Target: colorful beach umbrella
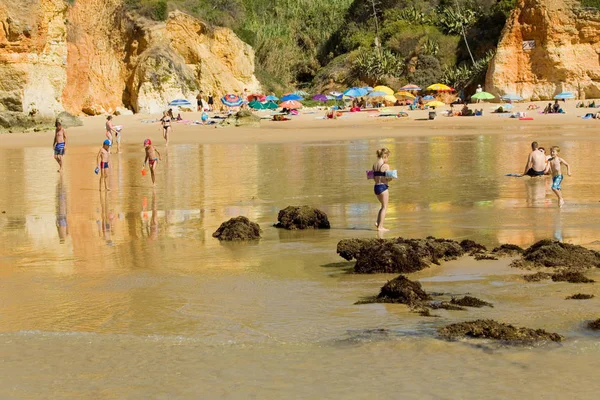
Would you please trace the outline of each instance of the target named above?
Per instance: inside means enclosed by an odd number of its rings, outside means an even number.
[[[273,95],[268,95],[270,96],[266,96],[265,100],[268,101],[278,101],[279,99],[278,97]]]
[[[383,92],[387,95],[392,95],[394,94],[394,90],[386,86],[381,85],[373,88],[373,91],[376,92]]]
[[[296,101],[303,100],[303,97],[299,95],[292,93],[284,95],[281,99],[281,101]]]
[[[484,91],[477,93],[470,97],[473,99],[480,100],[490,100],[495,98],[496,97],[492,94]]]
[[[409,84],[404,86],[399,89],[401,91],[419,91],[422,89],[418,86],[413,84]]]
[[[388,93],[381,91],[373,91],[367,95],[369,96],[367,97],[383,97],[387,95],[388,95]]]
[[[318,94],[314,96],[313,95],[312,100],[323,102],[327,102],[329,100],[327,96],[323,94]]]
[[[297,101],[293,100],[286,100],[288,101],[284,101],[278,105],[282,108],[293,109],[298,109],[303,107],[303,105]]]
[[[262,103],[256,100],[251,102],[247,105],[251,108],[257,110],[262,110],[266,109],[266,106]]]
[[[573,93],[569,92],[563,92],[559,94],[558,93],[555,97],[554,95],[554,99],[574,99],[575,97],[575,95]]]
[[[370,92],[374,90],[374,88],[369,86],[365,86],[361,88],[367,90],[367,92]]]
[[[330,92],[329,94],[337,98],[338,97],[342,96],[343,94],[342,92],[334,91]]]
[[[292,93],[295,94],[299,96],[305,97],[309,95],[310,94],[302,90],[298,90]]]
[[[247,100],[251,102],[256,100],[260,102],[262,102],[266,100],[266,96],[262,94],[252,94],[248,96],[247,95]]]
[[[440,83],[436,83],[427,87],[427,90],[441,92],[450,92],[454,91],[454,89],[446,85]]]
[[[263,104],[265,109],[268,109],[273,110],[278,108],[278,105],[275,103],[271,101],[269,101]]]
[[[414,99],[415,97],[416,96],[406,91],[400,91],[402,92],[397,92],[395,95],[396,98],[401,99]]]
[[[242,105],[243,104],[243,100],[238,96],[234,94],[226,94],[222,99],[221,97],[221,101],[225,106],[230,107],[238,107]]]
[[[390,94],[383,96],[384,100],[385,100],[389,102],[394,103],[397,101],[396,97],[393,95],[388,95]]]
[[[184,99],[177,99],[172,101],[167,105],[172,107],[187,106],[191,106],[191,104],[188,100]]]
[[[344,96],[353,97],[361,97],[367,95],[368,91],[367,90],[363,88],[354,87],[346,90],[343,94]]]
[[[520,96],[515,94],[506,94],[502,96],[501,99],[507,101],[519,101],[524,99]]]
[[[425,104],[426,105],[430,107],[441,107],[446,105],[446,104],[440,101],[432,101]]]

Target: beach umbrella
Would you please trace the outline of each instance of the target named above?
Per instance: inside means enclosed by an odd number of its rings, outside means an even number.
[[[189,106],[193,105],[187,100],[185,99],[177,99],[172,101],[167,105],[173,107],[185,106]]]
[[[507,101],[519,101],[524,99],[520,96],[515,94],[506,94],[502,96],[501,99]]]
[[[251,102],[256,100],[260,102],[264,101],[266,100],[266,96],[262,94],[252,94],[247,96],[247,100]]]
[[[446,104],[440,101],[431,101],[425,104],[426,105],[430,107],[441,107],[446,105]]]
[[[297,101],[293,100],[286,100],[288,101],[284,101],[278,105],[282,108],[293,109],[298,109],[303,107],[303,105]]]
[[[395,103],[397,100],[395,96],[393,95],[386,95],[382,98],[385,98],[383,99],[389,102]]]
[[[266,96],[265,100],[268,101],[278,101],[279,99],[279,98],[273,95],[268,95],[270,96]]]
[[[343,92],[333,91],[329,93],[331,95],[335,97],[338,97],[344,94],[342,93]]]
[[[373,88],[373,91],[385,92],[386,95],[392,95],[394,94],[394,90],[386,86],[381,85]]]
[[[389,94],[385,93],[387,92],[379,91],[373,91],[367,95],[369,96],[367,97],[383,97]]]
[[[292,93],[284,95],[281,99],[281,101],[295,101],[304,100],[304,98],[302,96]]]
[[[554,95],[554,99],[574,99],[575,97],[575,95],[573,93],[569,92],[563,92],[559,94],[555,96]]]
[[[426,95],[428,96],[424,96],[423,99],[424,100],[434,100],[435,98],[435,97],[431,95]]]
[[[322,94],[318,94],[314,96],[313,95],[312,100],[323,102],[325,102],[329,100],[327,95]]]
[[[221,101],[225,106],[230,107],[238,107],[242,105],[243,104],[243,100],[238,96],[234,94],[226,94],[222,99],[221,97]]]
[[[292,93],[299,96],[305,97],[309,95],[310,94],[306,92],[301,90],[298,90]]]
[[[401,91],[419,91],[422,89],[418,86],[413,84],[409,84],[404,86],[399,89]]]
[[[334,100],[338,99],[336,97],[331,95],[328,95],[326,96],[327,100]]]
[[[402,92],[397,92],[395,95],[396,98],[403,99],[414,99],[415,97],[414,95],[406,91],[400,91]]]
[[[473,99],[480,100],[488,100],[493,99],[496,97],[492,94],[484,91],[477,93],[470,97]]]
[[[427,87],[427,90],[441,92],[450,92],[454,91],[454,89],[446,85],[440,83],[436,83]]]
[[[249,103],[248,106],[253,109],[260,110],[266,109],[266,105],[256,100]]]
[[[354,87],[346,90],[343,94],[344,96],[353,97],[361,97],[367,95],[368,91],[367,90],[363,88]]]
[[[268,109],[273,110],[278,108],[278,105],[275,103],[271,101],[269,101],[263,104],[263,105],[265,109]]]
[[[366,86],[361,88],[367,90],[367,92],[370,92],[374,90],[374,88],[369,86]]]

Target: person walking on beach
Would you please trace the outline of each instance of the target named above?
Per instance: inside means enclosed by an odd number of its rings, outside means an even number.
[[[553,178],[552,183],[552,190],[556,195],[558,199],[558,204],[560,208],[564,205],[564,201],[561,190],[561,183],[563,179],[561,165],[565,165],[567,168],[567,174],[571,177],[571,172],[570,165],[563,159],[558,156],[560,149],[558,146],[551,146],[551,157],[548,163],[547,170],[551,172]]]
[[[168,145],[169,141],[169,135],[171,132],[172,128],[171,123],[172,125],[172,118],[166,110],[164,113],[163,111],[163,116],[160,121],[162,125],[163,133],[163,137],[166,141],[166,145]]]
[[[152,144],[151,139],[144,139],[144,145],[146,154],[143,166],[144,169],[148,161],[149,164],[151,175],[153,186],[155,186],[155,171],[158,165],[158,161],[162,159],[160,154],[156,148]]]
[[[106,135],[107,139],[111,141],[111,143],[114,143],[115,140],[117,144],[117,152],[120,153],[120,149],[121,135],[119,130],[113,123],[113,116],[109,115],[105,124],[106,130]],[[114,137],[114,141],[113,140]]]
[[[67,140],[66,132],[59,120],[56,120],[55,125],[55,135],[53,143],[54,157],[57,162],[59,166],[59,170],[56,171],[62,174],[63,168],[63,157],[65,153],[66,140]]]
[[[546,162],[545,153],[538,151],[539,144],[535,141],[531,143],[532,152],[531,150],[527,160],[524,172],[521,176],[525,176],[526,175],[532,177],[542,176],[545,174],[546,166]]]
[[[108,139],[104,140],[103,145],[99,151],[97,157],[97,163],[96,172],[100,174],[99,185],[99,191],[103,190],[102,189],[102,183],[104,180],[104,186],[107,192],[111,190],[108,186],[107,180],[109,172],[110,150],[111,143]]]
[[[390,181],[386,177],[385,171],[389,170],[388,160],[390,153],[389,149],[385,148],[377,149],[376,156],[377,154],[377,161],[373,166],[373,174],[375,182],[374,188],[374,192],[381,205],[378,215],[376,225],[378,231],[388,231],[383,225],[387,209],[389,197],[388,182]]]

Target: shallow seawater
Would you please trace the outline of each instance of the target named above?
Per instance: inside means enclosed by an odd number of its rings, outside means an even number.
[[[422,282],[425,290],[449,296],[471,294],[493,303],[495,307],[454,311],[436,310],[437,318],[422,317],[397,304],[354,305],[358,301],[374,294],[394,275],[354,275],[346,272],[353,266],[335,254],[337,241],[351,237],[377,237],[373,227],[379,207],[364,173],[373,164],[375,148],[386,146],[392,151],[390,163],[401,178],[391,184],[386,237],[438,237],[475,240],[491,247],[503,242],[527,246],[544,237],[595,248],[599,247],[600,189],[596,158],[600,151],[600,139],[555,133],[535,137],[547,148],[557,143],[575,173],[562,182],[566,205],[560,211],[546,179],[512,178],[503,175],[522,172],[532,135],[521,131],[495,135],[383,139],[376,141],[243,145],[173,145],[164,150],[155,191],[139,171],[144,155],[139,146],[126,145],[122,154],[112,154],[111,193],[99,193],[95,166],[96,147],[69,147],[61,180],[49,148],[0,149],[0,241],[0,398],[30,399],[215,398],[374,398],[440,399],[477,398],[596,399],[600,384],[595,376],[600,366],[600,336],[585,329],[585,322],[600,317],[600,290],[596,284],[526,283],[519,277],[525,272],[509,268],[510,259],[477,262],[466,257],[410,275]],[[448,323],[485,317],[566,335],[565,343],[515,347],[477,341],[443,342],[436,337],[435,329]],[[272,228],[280,208],[306,204],[327,212],[333,229],[326,231],[290,232]],[[211,237],[222,221],[241,214],[261,224],[264,238],[258,243],[224,244]],[[597,295],[592,300],[564,300],[578,291]],[[600,281],[600,270],[586,274]]]

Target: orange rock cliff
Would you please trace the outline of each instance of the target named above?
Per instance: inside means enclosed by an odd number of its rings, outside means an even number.
[[[254,75],[254,51],[227,28],[211,28],[199,20],[179,11],[171,12],[166,22],[154,22],[124,11],[123,0],[78,0],[72,5],[63,0],[0,0],[0,111],[14,111],[28,113],[34,109],[41,115],[51,117],[64,110],[72,113],[93,115],[129,109],[136,112],[155,113],[165,109],[169,101],[178,98],[185,98],[194,104],[200,89],[206,94],[212,93],[217,98],[227,93],[259,90],[260,84]]]

